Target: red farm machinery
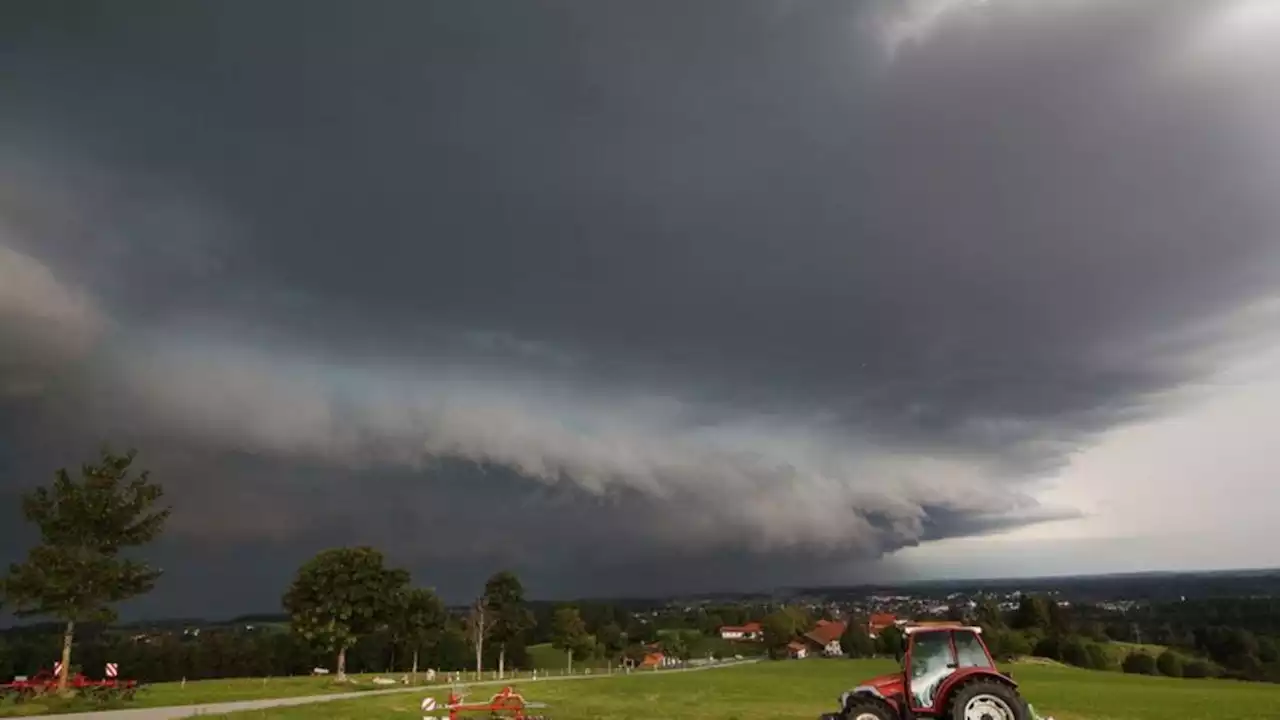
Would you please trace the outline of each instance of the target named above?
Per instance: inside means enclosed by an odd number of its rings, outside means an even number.
[[[512,720],[549,720],[545,716],[527,714],[528,709],[545,708],[546,704],[526,701],[522,694],[507,686],[486,701],[469,703],[465,702],[465,695],[452,690],[445,705],[439,706],[434,698],[428,697],[422,701],[421,708],[424,713],[424,720],[437,720],[433,713],[437,711],[447,712],[447,720],[461,720],[462,714],[485,713],[487,718],[508,718]]]
[[[133,698],[138,688],[136,680],[122,680],[117,677],[117,667],[113,662],[106,665],[103,680],[93,680],[78,672],[67,678],[67,688],[82,696],[103,702],[116,699],[129,700]],[[10,699],[19,703],[39,696],[57,693],[60,669],[60,663],[56,663],[53,669],[43,669],[32,677],[16,676],[12,682],[0,685],[0,698]]]
[[[982,637],[980,628],[953,623],[934,623],[906,627],[907,645],[901,671],[869,679],[839,696],[839,712],[822,715],[822,720],[1038,720],[1033,709],[1020,694],[1011,674],[998,669]]]

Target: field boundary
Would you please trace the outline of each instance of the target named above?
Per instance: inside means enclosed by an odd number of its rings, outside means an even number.
[[[496,686],[517,684],[588,680],[606,678],[657,676],[731,668],[758,663],[759,659],[753,658],[692,667],[633,671],[629,673],[567,675],[521,679],[485,680],[455,683],[439,683],[428,685],[416,685],[378,690],[370,690],[302,696],[143,708],[134,708],[28,716],[34,718],[73,718],[77,720],[167,720],[300,705],[408,693],[418,691],[425,695],[457,688]]]

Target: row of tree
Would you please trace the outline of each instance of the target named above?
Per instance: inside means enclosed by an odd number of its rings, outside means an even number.
[[[135,451],[119,455],[104,448],[97,462],[83,465],[77,479],[65,470],[56,471],[53,483],[23,496],[23,515],[40,528],[40,542],[0,580],[0,597],[17,616],[45,616],[58,621],[59,647],[50,647],[50,626],[33,626],[0,640],[0,675],[48,666],[48,659],[56,654],[70,671],[59,676],[60,690],[77,667],[96,668],[109,661],[124,665],[136,677],[146,680],[296,674],[333,661],[338,679],[344,679],[353,660],[360,671],[405,669],[416,674],[421,662],[433,668],[460,669],[472,658],[476,672],[495,667],[500,675],[509,667],[528,667],[526,642],[549,642],[573,658],[622,655],[636,659],[659,640],[659,626],[615,605],[551,606],[539,603],[536,616],[515,573],[503,571],[492,576],[473,605],[461,613],[450,613],[432,589],[413,586],[408,571],[388,566],[383,554],[370,546],[324,550],[301,566],[282,599],[289,632],[247,631],[243,628],[200,633],[150,632],[127,634],[107,629],[116,618],[114,604],[150,591],[162,573],[121,553],[150,542],[160,535],[171,510],[160,506],[164,490],[144,471],[134,471]],[[725,622],[746,622],[748,609],[726,605],[709,613],[704,608],[673,621],[711,635]],[[691,650],[687,632],[665,634],[660,644],[667,653],[686,658]],[[83,657],[72,658],[73,645],[79,647]]]
[[[1124,622],[1087,608],[1066,608],[1046,596],[1030,595],[1022,598],[1016,610],[1007,616],[989,602],[980,603],[969,619],[983,626],[986,640],[993,653],[1002,658],[1030,655],[1057,660],[1080,667],[1143,674],[1159,674],[1175,677],[1226,677],[1243,680],[1280,681],[1280,652],[1273,637],[1256,635],[1245,628],[1219,625],[1183,625],[1163,633],[1143,632],[1140,623],[1134,619]],[[1128,645],[1143,640],[1148,644],[1130,649]],[[1150,652],[1145,648],[1152,645],[1160,646]]]

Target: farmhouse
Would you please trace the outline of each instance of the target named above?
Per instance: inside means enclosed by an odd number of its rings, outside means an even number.
[[[673,657],[667,656],[660,652],[651,652],[646,654],[640,664],[640,668],[652,669],[672,667],[678,664],[678,659]]]
[[[803,636],[803,641],[808,647],[810,653],[833,657],[843,655],[840,639],[847,627],[847,623],[843,621],[834,621],[820,620],[815,627]]]
[[[798,641],[792,641],[786,646],[788,657],[795,659],[803,659],[808,656],[808,648],[805,643]]]
[[[721,639],[732,640],[741,640],[758,641],[763,639],[762,626],[758,623],[753,622],[740,626],[722,626],[719,631]]]

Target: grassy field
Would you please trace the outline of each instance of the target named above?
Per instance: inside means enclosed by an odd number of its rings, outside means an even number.
[[[814,720],[820,713],[832,710],[836,696],[862,678],[895,669],[891,661],[813,660],[794,662],[768,662],[741,667],[672,674],[617,676],[586,680],[520,684],[529,699],[549,703],[545,713],[557,720],[636,720],[659,717],[677,720]],[[1087,671],[1048,665],[1017,665],[1013,670],[1029,700],[1042,715],[1052,715],[1058,720],[1168,720],[1172,718],[1227,720],[1275,720],[1280,709],[1280,686],[1209,680],[1180,680]],[[419,702],[426,693],[412,693],[221,716],[226,720],[383,720],[420,718]],[[484,699],[496,688],[472,688],[469,699]]]
[[[1144,652],[1154,658],[1159,657],[1168,647],[1160,645],[1129,643],[1115,641],[1102,644],[1114,664],[1118,667],[1129,654],[1140,651]]]
[[[758,655],[762,653],[761,643],[734,642],[716,637],[699,637],[689,644],[690,657],[703,658],[709,654],[722,659],[728,659],[740,654],[744,656]],[[565,671],[567,664],[567,656],[565,652],[554,648],[549,644],[530,645],[527,650],[529,660],[532,666],[540,670]],[[608,659],[598,657],[585,660],[574,658],[574,669],[591,668],[600,669],[608,666]]]
[[[549,643],[530,645],[526,648],[528,659],[532,667],[542,670],[564,671],[567,666],[567,653],[552,647]],[[575,658],[574,667],[579,669],[584,668],[598,668],[605,667],[606,661],[601,658],[593,658],[584,661],[580,658]]]
[[[299,677],[213,680],[187,682],[184,687],[181,683],[161,683],[143,686],[134,701],[117,703],[107,706],[113,708],[152,707],[201,704],[270,698],[291,697],[381,689],[385,688],[372,684],[371,676],[352,676],[357,682],[340,685],[327,677]],[[0,717],[28,716],[58,712],[78,712],[99,708],[83,700],[73,699],[42,698],[19,704],[8,701],[0,701]]]

